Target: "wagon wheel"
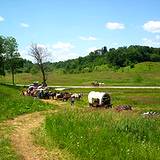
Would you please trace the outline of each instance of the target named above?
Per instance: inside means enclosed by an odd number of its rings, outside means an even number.
[[[99,102],[94,102],[92,106],[94,107],[98,107],[99,106]]]

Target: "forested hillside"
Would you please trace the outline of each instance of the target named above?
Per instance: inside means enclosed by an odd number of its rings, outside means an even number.
[[[106,65],[115,69],[122,67],[130,66],[132,69],[134,66],[134,64],[147,61],[158,62],[160,61],[160,48],[154,48],[146,46],[139,46],[137,45],[133,46],[134,45],[127,47],[119,47],[118,49],[112,48],[107,51],[107,49],[108,48],[104,47],[103,48],[90,53],[88,55],[84,57],[80,57],[76,59],[68,60],[67,61],[54,63],[52,64],[53,68],[57,69],[61,69],[64,73],[73,73],[86,72],[90,72],[97,69],[98,67],[98,70],[105,70],[106,67],[107,69]]]

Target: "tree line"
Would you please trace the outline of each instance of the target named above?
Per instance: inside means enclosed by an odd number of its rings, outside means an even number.
[[[160,48],[156,48],[145,46],[136,45],[132,45],[128,47],[120,47],[116,49],[114,48],[110,48],[108,51],[106,46],[101,49],[95,50],[94,52],[90,52],[87,56],[65,61],[59,62],[54,63],[52,64],[53,68],[57,69],[61,69],[64,73],[72,73],[87,72],[91,72],[100,66],[106,65],[109,67],[115,68],[116,69],[127,66],[134,67],[135,64],[142,62],[149,61],[156,62],[160,62]]]
[[[42,74],[43,82],[47,81],[46,80],[45,72],[58,71],[64,73],[72,73],[91,72],[97,68],[105,70],[106,66],[110,68],[118,69],[119,68],[129,66],[133,68],[135,64],[142,62],[149,61],[156,62],[160,62],[160,48],[156,48],[145,46],[136,45],[132,45],[128,47],[111,48],[108,50],[106,46],[102,48],[89,53],[87,56],[69,60],[65,61],[55,62],[46,62],[44,59],[50,55],[47,54],[47,50],[35,44],[32,44],[30,50],[30,54],[36,61],[36,63],[32,63],[31,61],[24,59],[20,57],[20,53],[18,51],[18,45],[14,37],[8,37],[0,36],[0,75],[5,75],[6,71],[7,72],[11,73],[12,77],[13,85],[14,83],[14,77],[15,73],[22,73],[22,72],[35,74],[40,70]]]

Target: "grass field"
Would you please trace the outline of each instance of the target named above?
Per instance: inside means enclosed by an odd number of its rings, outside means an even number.
[[[20,158],[20,156],[16,153],[11,144],[10,139],[9,137],[13,129],[12,127],[4,125],[1,122],[0,125],[0,160],[19,160]]]
[[[11,119],[23,114],[39,111],[45,110],[50,108],[54,108],[54,106],[53,105],[45,104],[38,100],[34,99],[30,97],[24,97],[20,95],[21,91],[21,88],[18,89],[14,87],[9,87],[0,85],[0,160],[13,160],[20,159],[20,156],[17,155],[11,146],[9,136],[13,129],[12,127],[3,125],[3,121],[6,120]]]
[[[78,93],[83,93],[84,95],[83,99],[80,101],[76,101],[75,104],[76,106],[81,107],[85,106],[84,107],[88,106],[87,96],[89,92],[93,90],[94,91],[108,92],[110,94],[112,102],[113,107],[117,106],[118,105],[129,105],[133,106],[134,109],[138,111],[158,110],[160,110],[160,89],[105,89],[95,88],[93,89],[74,89],[68,90],[69,92]]]
[[[45,110],[53,107],[52,105],[48,105],[43,103],[37,99],[33,99],[32,97],[25,97],[21,95],[21,92],[22,88],[17,89],[13,87],[9,87],[0,85],[0,109],[1,107],[0,116],[0,122],[4,120],[13,118],[19,115],[25,114],[26,113],[30,113],[32,112]]]
[[[33,131],[33,136],[34,134],[36,144],[43,146],[50,152],[55,148],[58,148],[64,155],[64,159],[75,160],[75,159],[80,160],[97,159],[101,160],[106,159],[116,160],[123,159],[133,159],[160,160],[160,117],[155,117],[145,118],[141,113],[148,111],[153,111],[160,112],[160,89],[105,89],[95,88],[94,91],[104,91],[110,93],[112,99],[113,109],[93,109],[88,107],[87,94],[93,89],[73,89],[68,91],[71,92],[83,93],[84,95],[83,99],[75,102],[75,106],[71,108],[69,102],[55,102],[61,104],[58,108],[50,104],[44,103],[36,99],[29,97],[24,97],[20,95],[22,88],[11,87],[0,85],[0,105],[1,109],[0,114],[0,160],[15,160],[22,159],[11,146],[9,136],[13,129],[11,126],[3,126],[3,120],[11,119],[19,115],[52,108],[59,109],[55,114],[48,113],[45,121],[41,128]],[[130,105],[133,107],[133,111],[118,112],[113,108],[118,105],[125,105]]]
[[[95,89],[98,91],[108,91],[111,95],[112,99],[113,107],[112,109],[92,109],[88,107],[87,95],[90,89],[75,89],[69,91],[74,92],[83,92],[84,96],[82,100],[75,102],[74,108],[70,108],[69,102],[65,102],[61,105],[66,106],[62,111],[52,115],[47,115],[45,123],[42,127],[36,134],[36,139],[37,143],[51,150],[56,147],[57,147],[70,155],[70,159],[88,160],[97,159],[101,160],[106,159],[112,159],[116,160],[123,159],[134,159],[158,160],[160,156],[160,119],[156,117],[146,118],[141,114],[148,111],[155,111],[160,113],[160,90],[156,89],[110,89],[109,90],[103,89]],[[133,111],[116,112],[114,107],[118,105],[124,105],[124,104],[133,106]]]
[[[54,72],[47,73],[47,81],[49,85],[91,85],[91,81],[92,82],[96,80],[102,82],[104,82],[106,86],[113,85],[125,85],[123,86],[132,85],[138,85],[136,86],[142,85],[155,86],[159,86],[160,82],[160,71],[159,73],[160,63],[158,62],[144,62],[146,63],[141,63],[137,64],[134,68],[129,68],[129,67],[118,69],[120,70],[114,71],[113,69],[109,69],[105,71],[96,71],[88,73],[72,74],[61,74]],[[33,74],[22,73],[24,74],[16,74],[16,75],[15,79],[17,84],[29,84],[33,82],[33,81],[37,81],[41,82],[41,75],[40,73],[32,75]],[[4,77],[0,77],[0,82],[6,82],[11,83],[11,74],[10,76],[9,74]]]
[[[89,110],[66,110],[66,112],[60,112],[50,116],[46,117],[45,125],[43,129],[44,134],[43,141],[44,145],[47,145],[49,149],[54,148],[55,145],[65,152],[69,152],[74,158],[72,159],[84,159],[88,160],[97,159],[101,160],[108,159],[114,160],[125,159],[144,159],[148,160],[159,159],[160,155],[160,121],[155,119],[146,119],[138,116],[131,113],[118,113],[110,111],[105,110],[101,110],[97,111],[88,109]]]

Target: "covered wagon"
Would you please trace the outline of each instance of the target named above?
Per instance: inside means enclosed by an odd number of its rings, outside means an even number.
[[[92,91],[88,94],[88,98],[89,106],[96,107],[104,107],[108,108],[112,107],[111,103],[111,99],[109,94],[105,92],[98,92]]]

